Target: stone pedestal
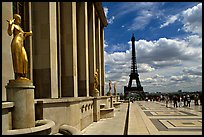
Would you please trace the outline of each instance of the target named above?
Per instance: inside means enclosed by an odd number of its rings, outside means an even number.
[[[99,95],[99,91],[96,89],[94,89],[93,93],[93,97],[98,97]]]
[[[96,97],[94,98],[93,107],[93,121],[96,122],[100,120],[100,100]]]
[[[107,95],[108,96],[112,96],[112,92],[108,92]]]
[[[33,84],[31,80],[27,80],[23,79],[21,80],[9,80],[9,82],[6,87],[7,97],[7,101],[15,102],[14,103],[14,109],[12,112],[12,129],[18,129],[35,127],[35,119],[34,100],[34,88]]]

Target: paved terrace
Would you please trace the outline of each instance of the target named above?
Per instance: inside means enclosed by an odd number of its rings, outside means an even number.
[[[182,107],[174,108],[172,103],[167,109],[164,102],[136,101],[134,103],[130,103],[129,114],[128,126],[127,133],[129,135],[202,135],[202,105],[195,106],[193,102],[191,103],[191,107]],[[99,121],[93,123],[83,130],[82,131],[82,135],[124,135],[125,131],[126,116],[128,108],[128,103],[122,103],[120,108],[116,109],[115,116],[112,118],[102,119]]]
[[[128,103],[121,103],[120,108],[115,109],[114,115],[115,116],[111,118],[101,119],[97,122],[93,122],[93,123],[83,130],[82,129],[82,134],[85,135],[123,135],[124,133],[125,126],[126,120],[127,111],[128,107]]]

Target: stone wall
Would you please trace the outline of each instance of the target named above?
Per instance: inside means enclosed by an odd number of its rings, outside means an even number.
[[[69,98],[53,99],[35,99],[36,105],[38,101],[42,101],[43,103],[43,110],[41,110],[42,115],[41,113],[43,119],[47,119],[52,120],[55,122],[55,126],[52,130],[53,133],[57,133],[60,126],[66,124],[74,127],[80,130],[82,130],[93,122],[93,97],[67,97]],[[36,112],[39,112],[40,107],[37,107],[35,108]]]
[[[2,102],[2,126],[3,124],[2,129],[2,133],[3,133],[8,130],[11,130],[12,128],[12,108],[14,107],[14,103],[12,102]]]
[[[110,96],[102,96],[97,98],[91,97],[69,97],[65,98],[47,99],[36,99],[34,100],[35,104],[35,121],[44,119],[45,120],[51,120],[55,122],[55,126],[52,129],[52,134],[59,132],[59,127],[63,125],[68,125],[73,127],[79,130],[80,131],[87,127],[92,123],[94,122],[94,109],[96,109],[98,113],[96,113],[97,121],[101,119],[100,117],[100,104],[105,104],[106,109],[112,108],[111,105],[112,97]],[[3,102],[2,105],[2,133],[8,130],[12,130],[13,129],[12,124],[12,113],[13,107],[16,105],[12,102]],[[95,103],[99,105],[95,105],[98,108],[94,108],[94,100],[95,99]]]

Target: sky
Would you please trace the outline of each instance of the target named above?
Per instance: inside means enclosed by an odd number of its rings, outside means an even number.
[[[117,93],[124,93],[124,86],[127,86],[129,81],[129,76],[131,72],[131,66],[132,46],[131,39],[133,32],[135,37],[136,58],[137,64],[137,68],[141,85],[143,86],[144,92],[154,93],[157,92],[176,92],[181,89],[183,92],[194,91],[202,91],[202,3],[198,2],[102,2],[103,8],[107,19],[108,25],[104,30],[104,48],[105,70],[105,82],[106,92],[108,92],[108,84],[110,79],[112,82],[112,86],[115,82]],[[134,79],[132,87],[136,87],[136,82]]]

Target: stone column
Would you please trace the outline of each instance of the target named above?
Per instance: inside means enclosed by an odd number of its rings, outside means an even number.
[[[11,48],[11,44],[13,36],[9,36],[7,32],[8,26],[7,20],[13,19],[13,7],[12,2],[2,2],[2,101],[6,101],[6,90],[5,86],[9,80],[10,79],[14,78],[14,73],[12,61]]]
[[[62,74],[61,70],[62,70],[61,53],[61,44],[62,46],[61,41],[61,20],[60,22],[61,18],[61,11],[60,13],[61,7],[60,9],[61,2],[56,2],[57,7],[56,9],[57,13],[56,17],[57,15],[57,57],[58,73],[58,97],[61,98],[62,96],[62,86],[61,86],[62,84],[61,79],[62,75],[60,74]]]
[[[100,29],[100,18],[98,17],[96,17],[96,69],[98,69],[98,74],[99,72],[98,76],[100,77],[98,77],[99,83],[99,94],[101,97],[101,44]]]
[[[33,84],[31,80],[9,80],[9,82],[6,87],[7,93],[7,101],[15,102],[14,103],[14,109],[12,113],[12,125],[13,129],[19,129],[35,127],[35,118],[34,99],[34,88]]]
[[[58,75],[57,58],[57,25],[56,14],[57,16],[56,11],[56,2],[49,2],[49,15],[50,27],[49,25],[50,29],[50,59],[51,81],[51,98],[58,98]]]
[[[76,20],[76,2],[61,2],[60,6],[61,12],[60,10],[61,18],[60,16],[61,22],[61,30],[60,28],[61,34],[61,79],[62,93],[62,97],[68,96],[71,97],[77,97],[78,95],[78,90],[77,67],[77,39]],[[82,69],[84,68],[83,66]]]
[[[89,96],[89,76],[88,59],[88,30],[87,13],[87,2],[77,2],[77,57],[78,63],[77,61],[78,69],[78,96]]]
[[[95,8],[93,3],[90,3],[88,7],[89,11],[88,9],[88,18],[89,32],[88,30],[89,38],[88,36],[89,40],[88,43],[89,51],[88,49],[89,55],[89,95],[93,96],[94,88],[94,74],[96,71],[96,66],[95,49]]]
[[[58,79],[57,75],[58,70],[57,65],[57,35],[56,14],[56,2],[35,2],[30,4],[32,4],[32,11],[33,33],[33,69],[33,81],[35,86],[36,84],[35,97],[38,98],[57,98],[58,96]]]
[[[111,94],[110,99],[110,108],[114,107],[113,106],[113,96]]]
[[[94,97],[93,108],[93,121],[96,122],[100,120],[100,100],[96,97]]]
[[[105,70],[104,61],[104,27],[101,27],[101,95],[104,96],[105,94],[105,73],[104,68]]]

